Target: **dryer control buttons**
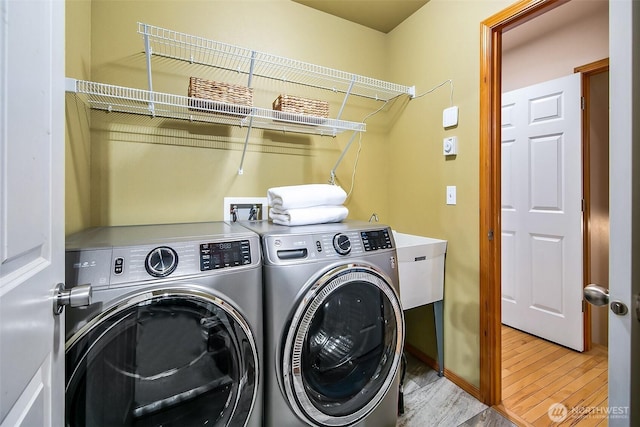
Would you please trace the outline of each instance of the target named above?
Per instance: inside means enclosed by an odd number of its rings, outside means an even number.
[[[147,256],[145,262],[145,268],[150,275],[156,277],[165,277],[171,274],[176,268],[178,264],[178,255],[172,248],[163,246],[153,249]]]
[[[341,255],[346,255],[350,253],[351,249],[351,243],[349,238],[346,234],[339,233],[334,236],[333,241],[333,245],[337,253]]]

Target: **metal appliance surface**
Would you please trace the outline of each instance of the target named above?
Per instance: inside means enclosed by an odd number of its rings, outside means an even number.
[[[262,262],[259,237],[245,228],[221,222],[202,223],[106,227],[93,228],[67,237],[66,254],[66,290],[85,284],[91,284],[91,304],[85,307],[68,306],[65,311],[66,331],[66,426],[175,426],[198,425],[225,426],[262,426],[263,350],[262,312]]]
[[[404,319],[398,294],[399,287],[395,245],[390,227],[374,223],[349,221],[338,223],[291,227],[277,225],[264,221],[248,221],[239,223],[258,233],[262,238],[265,329],[265,426],[339,426],[382,427],[397,425],[399,369],[404,341]]]

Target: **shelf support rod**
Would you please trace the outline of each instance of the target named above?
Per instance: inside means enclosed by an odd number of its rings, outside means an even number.
[[[251,54],[250,66],[248,80],[247,87],[251,89],[252,83],[252,79],[254,74],[255,60],[257,53],[256,51],[252,51]]]
[[[154,97],[152,80],[151,63],[151,49],[149,35],[149,25],[144,24],[144,36],[145,50],[147,70],[148,84],[150,95],[149,110],[154,118],[155,116]]]
[[[241,160],[240,165],[238,171],[238,175],[243,175],[243,165],[248,144],[249,137],[252,129],[252,125],[254,116],[254,112],[252,110],[250,117],[245,139]],[[254,70],[255,63],[256,51],[252,51],[251,55],[249,75],[248,78],[247,87],[251,88],[252,81]]]
[[[332,184],[335,184],[335,178],[336,174],[335,173],[337,168],[343,159],[350,147],[354,141],[356,136],[358,133],[358,131],[354,131],[349,141],[345,147],[333,168],[330,172],[330,178],[329,182]]]
[[[252,110],[250,117],[248,127],[246,134],[245,139],[242,155],[240,165],[238,171],[238,175],[242,175],[243,173],[243,165],[247,148],[250,134],[252,127],[252,126],[254,115],[253,111]]]
[[[336,118],[338,120],[340,119],[346,104],[348,98],[351,93],[353,87],[355,83],[355,76],[353,76],[348,88],[346,92],[345,91],[345,96],[343,100],[343,102],[339,111]]]

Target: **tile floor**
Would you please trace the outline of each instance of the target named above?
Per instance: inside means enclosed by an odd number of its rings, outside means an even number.
[[[440,378],[435,371],[414,357],[407,353],[407,366],[404,384],[404,414],[399,417],[397,427],[469,427],[473,426],[494,427],[511,427],[516,426],[492,408],[488,407],[457,386],[445,377]]]

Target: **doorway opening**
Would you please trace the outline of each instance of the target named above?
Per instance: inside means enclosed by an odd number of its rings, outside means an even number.
[[[496,406],[502,399],[502,360],[500,356],[502,348],[501,301],[501,167],[501,130],[502,66],[502,34],[567,2],[566,0],[542,0],[540,1],[522,1],[506,9],[483,22],[481,26],[480,129],[480,290],[481,316],[480,357],[481,361],[480,378],[480,396],[484,403]],[[590,348],[592,331],[590,310],[588,306],[584,317],[585,327],[585,350]],[[589,65],[592,69],[578,69],[586,82],[591,76],[603,72],[597,68],[604,64]],[[585,257],[587,255],[592,243],[585,239],[584,244]],[[591,226],[587,212],[584,221],[584,228]],[[584,279],[589,281],[590,275],[585,270]]]

